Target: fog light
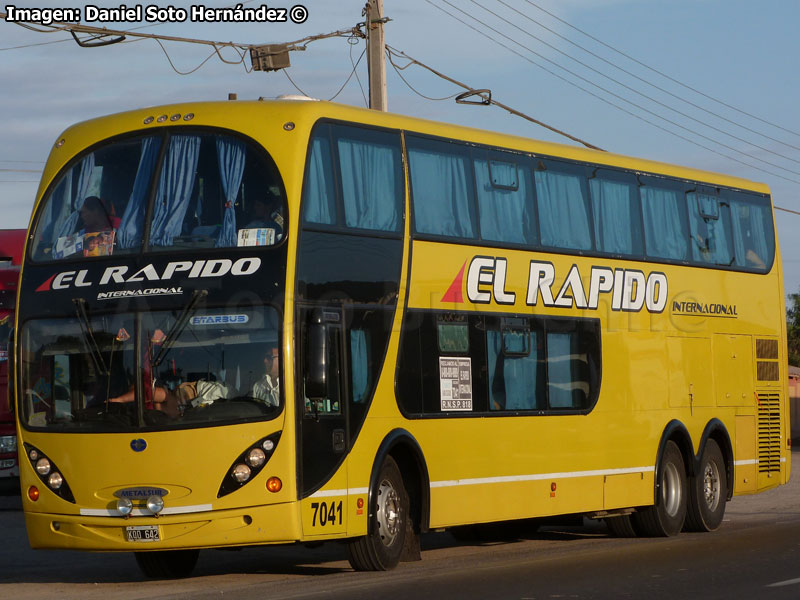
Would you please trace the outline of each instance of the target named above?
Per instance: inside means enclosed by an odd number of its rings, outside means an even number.
[[[271,452],[274,448],[275,447],[275,443],[273,440],[267,439],[262,443],[262,448],[267,452]]]
[[[39,454],[37,450],[33,449],[29,452],[29,457],[31,461],[35,461],[39,458]]]
[[[266,460],[266,456],[264,451],[259,448],[254,448],[249,451],[246,461],[252,468],[257,468],[264,464]]]
[[[130,499],[126,498],[119,498],[116,505],[118,513],[123,516],[128,516],[132,511],[133,505]]]
[[[47,475],[51,471],[51,466],[50,461],[45,457],[41,457],[36,463],[35,468],[38,473],[43,476]]]
[[[232,475],[237,482],[242,483],[246,482],[250,478],[251,472],[251,468],[244,464],[238,464],[233,468]]]
[[[162,496],[153,495],[148,497],[146,505],[148,509],[155,515],[159,514],[164,508],[164,502]]]
[[[31,486],[28,491],[28,495],[30,499],[34,502],[38,500],[40,493],[39,495],[39,490],[35,486]]]
[[[274,493],[279,492],[282,488],[282,481],[277,477],[270,477],[266,483],[266,487],[269,492]]]
[[[48,484],[51,489],[57,490],[62,486],[63,482],[63,478],[60,473],[54,472],[50,474],[48,480]]]

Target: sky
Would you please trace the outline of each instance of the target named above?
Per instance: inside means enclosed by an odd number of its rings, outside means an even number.
[[[565,0],[384,0],[387,44],[473,88],[489,88],[497,100],[567,133],[613,152],[730,174],[769,184],[775,205],[800,212],[800,117],[797,109],[800,87],[795,68],[800,51],[800,2],[793,0]],[[288,72],[255,72],[230,48],[221,51],[224,63],[205,45],[129,39],[125,42],[97,48],[81,48],[65,32],[37,32],[0,20],[0,228],[27,227],[42,167],[57,135],[72,123],[105,114],[173,102],[226,99],[231,92],[244,100],[300,92],[313,97],[360,106],[366,105],[367,79],[363,40],[338,37],[309,43],[305,51],[291,52]],[[181,37],[252,44],[281,43],[352,27],[362,21],[363,0],[301,0],[308,18],[302,23],[181,22],[83,22],[91,25]],[[448,97],[462,90],[413,65],[398,72],[387,64],[389,111],[558,142],[574,143],[496,107],[458,105]],[[779,211],[776,215],[788,293],[800,292],[800,215]],[[75,8],[86,16],[86,0],[13,2],[17,8]],[[197,3],[166,0],[137,6],[188,8]],[[232,0],[206,0],[207,9],[233,6]],[[268,7],[292,9],[295,0],[277,0]],[[94,1],[91,6],[117,9],[122,2]],[[261,7],[262,0],[249,0],[244,8]]]

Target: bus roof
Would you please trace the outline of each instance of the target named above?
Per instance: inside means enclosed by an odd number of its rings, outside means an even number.
[[[74,125],[66,130],[59,139],[76,136],[83,147],[123,132],[173,125],[220,126],[245,132],[250,124],[271,116],[291,119],[299,129],[304,126],[309,129],[318,119],[325,118],[416,132],[429,135],[457,139],[480,144],[591,163],[618,167],[636,172],[650,173],[769,194],[768,185],[729,175],[569,145],[543,141],[484,130],[312,99],[279,99],[275,100],[244,100],[184,103],[138,109],[94,119]],[[62,166],[48,164],[45,174],[56,175],[50,169]],[[184,117],[190,114],[193,118],[188,122]],[[151,125],[144,121],[153,116]]]

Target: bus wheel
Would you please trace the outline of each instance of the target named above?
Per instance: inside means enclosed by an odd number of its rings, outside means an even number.
[[[727,478],[724,460],[719,445],[712,439],[708,439],[704,450],[697,475],[692,478],[689,493],[686,530],[704,532],[717,530],[722,522],[726,506],[727,496]]]
[[[199,555],[199,550],[170,550],[168,551],[134,552],[135,558],[141,570],[146,577],[157,579],[175,579],[190,576],[197,562]]]
[[[654,537],[664,537],[677,535],[682,529],[686,518],[688,489],[685,467],[681,453],[677,445],[672,441],[668,441],[662,456],[660,465],[657,471],[658,475],[656,504],[634,513],[633,518],[634,527],[644,535]]]
[[[604,519],[611,536],[619,538],[630,538],[637,537],[638,535],[633,523],[631,515],[623,515]]]
[[[349,562],[354,569],[360,571],[383,571],[396,567],[401,558],[407,533],[407,523],[409,512],[409,499],[398,466],[391,457],[386,457],[380,470],[375,489],[372,490],[370,508],[369,506],[370,531],[367,535],[351,540],[348,545]]]

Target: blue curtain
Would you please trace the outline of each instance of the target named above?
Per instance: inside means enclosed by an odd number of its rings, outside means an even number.
[[[232,138],[216,136],[216,148],[221,182],[225,198],[225,207],[222,227],[217,242],[217,247],[226,247],[237,246],[237,233],[235,209],[234,204],[239,192],[245,167],[245,145],[240,141]]]
[[[682,216],[684,208],[682,194],[673,190],[644,185],[640,189],[643,211],[647,255],[650,257],[683,260],[687,259],[687,237]]]
[[[337,144],[339,156],[344,208],[345,224],[349,227],[386,231],[398,231],[400,226],[400,198],[397,192],[399,188],[396,178],[399,157],[395,148],[370,143],[340,138]]]
[[[756,268],[765,268],[772,263],[773,246],[772,235],[772,219],[768,208],[743,201],[733,200],[731,204],[731,211],[734,247],[736,262],[737,266]]]
[[[724,208],[717,197],[698,193],[687,193],[689,208],[689,222],[692,241],[692,254],[693,259],[701,262],[724,265],[729,265],[732,261],[731,251],[724,221]]]
[[[476,230],[472,214],[472,185],[468,160],[465,156],[411,148],[408,153],[409,157],[416,230],[421,233],[470,238],[474,238]]]
[[[594,177],[588,181],[592,203],[596,249],[600,251],[616,254],[639,254],[641,250],[638,232],[641,226],[638,214],[633,214],[631,199],[631,184]]]
[[[573,391],[580,388],[580,382],[574,380],[573,367],[572,362],[578,358],[572,356],[572,335],[567,333],[548,333],[547,338],[547,359],[549,402],[551,408],[574,408]],[[588,394],[588,382],[585,390]]]
[[[139,163],[130,197],[120,222],[116,237],[117,244],[119,249],[138,247],[141,243],[147,199],[150,183],[158,157],[161,139],[152,137],[143,139]]]
[[[42,223],[37,230],[37,241],[34,247],[39,248],[41,243],[45,242],[48,246],[52,246],[56,241],[60,230],[70,210],[72,194],[72,169],[66,173],[66,174],[56,186],[48,201],[43,218]]]
[[[526,167],[512,163],[491,161],[491,174],[496,182],[516,182],[518,189],[505,189],[494,186],[490,178],[489,160],[475,159],[474,164],[482,239],[487,240],[525,244],[535,244],[532,190],[530,183],[530,172]]]
[[[59,228],[56,238],[68,236],[76,231],[81,209],[87,194],[91,178],[95,165],[95,158],[93,152],[84,158],[79,165],[73,168],[79,168],[79,174],[77,186],[71,198],[65,196],[63,206],[72,206],[73,210]],[[72,174],[72,168],[67,176],[71,178]]]
[[[331,152],[329,137],[315,137],[311,144],[311,155],[306,176],[304,195],[304,218],[306,222],[324,224],[336,224],[337,216],[336,199]]]
[[[587,212],[587,205],[582,185],[583,176],[549,170],[542,171],[536,170],[535,178],[542,245],[563,248],[590,250],[592,246],[591,234]]]
[[[185,215],[191,198],[196,172],[201,140],[198,136],[177,135],[172,138],[165,159],[160,178],[156,202],[154,207],[151,230],[151,244],[155,246],[171,246],[175,236],[180,234]]]
[[[526,356],[503,355],[503,333],[496,330],[488,330],[487,334],[488,356],[488,369],[491,410],[525,410],[539,408],[540,403],[537,398],[537,388],[538,364],[536,350],[537,344],[535,332],[530,332],[529,345],[530,353]],[[517,343],[518,348],[508,343],[520,340],[506,340],[506,345],[509,350],[522,350],[521,345]],[[519,334],[515,332],[507,335],[514,336]]]
[[[365,330],[351,329],[350,334],[351,366],[352,379],[351,384],[353,403],[361,403],[366,401],[369,390],[369,379],[368,348]]]

